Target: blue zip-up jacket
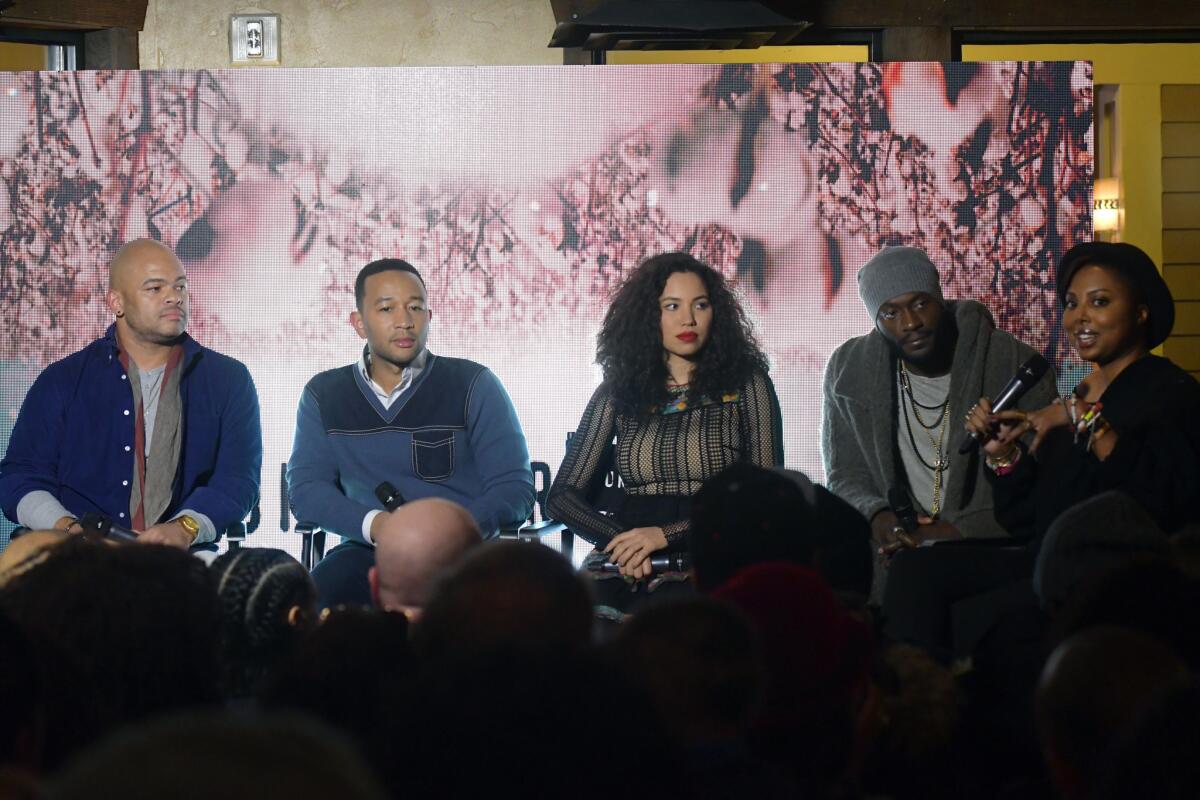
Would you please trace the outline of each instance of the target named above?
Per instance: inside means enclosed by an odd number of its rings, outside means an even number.
[[[104,335],[81,350],[48,366],[37,378],[25,398],[0,468],[0,504],[6,517],[15,523],[17,503],[27,494],[38,489],[51,493],[75,516],[96,511],[128,526],[132,476],[135,412],[129,381],[120,361],[114,325]],[[219,536],[227,526],[246,517],[257,501],[261,471],[262,443],[258,397],[250,373],[241,362],[204,347],[185,334],[182,340],[184,353],[180,389],[183,412],[180,432],[183,437],[171,503],[163,520],[186,508],[208,516]]]

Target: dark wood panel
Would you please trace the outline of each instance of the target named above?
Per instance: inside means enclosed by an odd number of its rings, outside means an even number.
[[[1163,222],[1164,229],[1200,229],[1200,191],[1190,193],[1165,193],[1162,200]]]
[[[1164,354],[1185,370],[1200,370],[1200,336],[1180,336],[1176,335],[1169,338],[1164,344]]]
[[[859,28],[874,27],[945,26],[960,28],[988,28],[1090,30],[1117,29],[1132,30],[1200,28],[1200,3],[1177,0],[1142,0],[1138,2],[1096,2],[1092,0],[1005,0],[998,2],[978,2],[974,0],[822,0],[819,4],[809,0],[767,0],[766,4],[783,13],[802,18],[808,17],[825,26]]]
[[[1200,122],[1200,84],[1189,84],[1185,85],[1162,85],[1162,117],[1164,122]]]
[[[1164,277],[1173,295],[1176,300],[1200,300],[1200,264],[1166,264],[1163,268]]]
[[[1194,230],[1163,230],[1163,257],[1164,263],[1200,263],[1200,231]]]
[[[1163,192],[1177,192],[1200,191],[1200,157],[1175,157],[1163,159]]]
[[[1172,333],[1182,336],[1200,336],[1200,301],[1181,301],[1176,303],[1176,319]]]
[[[91,30],[109,28],[125,28],[136,31],[143,30],[148,0],[16,0],[15,4],[0,16],[0,23],[7,25],[30,25],[38,27],[48,27]]]
[[[1200,156],[1200,122],[1176,122],[1162,124],[1162,151],[1164,157],[1187,157]]]

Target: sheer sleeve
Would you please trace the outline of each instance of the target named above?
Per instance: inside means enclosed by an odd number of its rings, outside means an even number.
[[[784,465],[782,418],[779,402],[771,379],[764,372],[756,372],[742,389],[740,398],[742,426],[742,439],[747,462],[767,468]]]
[[[606,386],[602,384],[594,393],[586,408],[553,483],[547,499],[547,508],[551,517],[565,523],[575,533],[595,545],[602,545],[625,529],[617,520],[600,514],[587,499],[601,469],[607,466],[605,457],[615,433],[616,415],[614,403]]]

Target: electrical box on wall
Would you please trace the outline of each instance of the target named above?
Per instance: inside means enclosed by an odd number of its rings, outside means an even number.
[[[236,65],[276,65],[280,63],[279,48],[280,17],[276,14],[237,14],[230,17],[230,42],[231,62]]]

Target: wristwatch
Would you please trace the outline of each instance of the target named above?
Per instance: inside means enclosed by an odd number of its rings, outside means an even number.
[[[178,522],[189,536],[189,544],[194,543],[200,532],[200,527],[197,521],[192,517],[188,515],[183,515],[176,518],[174,521]]]

